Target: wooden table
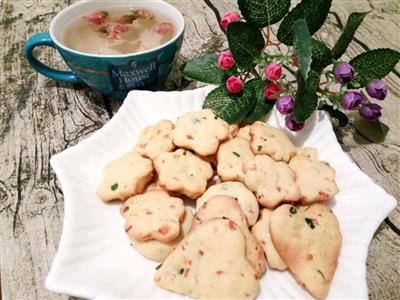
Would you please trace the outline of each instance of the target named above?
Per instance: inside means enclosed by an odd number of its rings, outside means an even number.
[[[1,166],[0,184],[1,242],[1,291],[4,299],[65,299],[69,296],[55,294],[44,289],[44,280],[49,270],[59,242],[63,217],[63,195],[58,181],[49,164],[49,157],[79,142],[107,123],[120,106],[118,102],[108,99],[84,86],[59,83],[39,75],[29,66],[22,53],[25,40],[32,34],[46,31],[53,16],[73,1],[65,0],[2,0],[0,4],[1,12],[0,24],[1,28],[1,108],[0,112]],[[379,144],[371,143],[353,122],[348,127],[336,131],[338,139],[343,148],[362,170],[389,193],[400,199],[399,177],[400,129],[400,69],[398,68],[385,79],[390,88],[390,95],[381,103],[384,107],[382,120],[392,128],[385,141]],[[357,34],[347,53],[350,58],[367,49],[386,47],[400,50],[400,4],[398,0],[335,0],[326,25],[322,29],[320,34],[333,44],[350,12],[372,10]],[[198,84],[182,77],[178,67],[189,59],[202,53],[220,51],[227,47],[226,38],[217,21],[224,12],[238,9],[234,0],[168,0],[184,13],[186,21],[185,38],[177,66],[171,74],[165,88],[169,90],[193,89]],[[368,286],[371,299],[400,299],[400,228],[400,208],[398,206],[378,229],[370,246],[367,267]],[[57,53],[50,49],[40,49],[37,54],[47,64],[60,68],[65,66]]]

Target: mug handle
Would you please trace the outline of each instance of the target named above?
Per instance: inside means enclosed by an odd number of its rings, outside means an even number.
[[[49,46],[53,48],[56,48],[54,43],[51,38],[49,33],[39,33],[30,37],[27,41],[24,47],[24,54],[27,59],[29,63],[36,71],[45,76],[55,80],[68,82],[71,83],[82,83],[82,80],[77,77],[74,72],[70,71],[62,71],[53,69],[45,65],[36,58],[33,54],[33,49],[38,46]]]

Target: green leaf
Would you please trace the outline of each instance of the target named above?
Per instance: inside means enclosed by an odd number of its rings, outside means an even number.
[[[299,65],[299,69],[304,79],[307,80],[308,72],[310,69],[312,55],[311,42],[311,38],[306,21],[304,19],[300,19],[295,22],[293,27],[294,39],[294,53],[296,58]]]
[[[323,42],[313,39],[312,40],[312,58],[311,69],[318,71],[316,72],[321,72],[324,68],[332,63],[332,55],[331,51]]]
[[[255,60],[260,57],[261,51],[264,46],[264,40],[261,32],[258,28],[253,25],[249,23],[241,22],[236,22],[229,24],[227,31],[227,37],[230,49],[232,53],[237,64],[244,69],[250,69],[256,65]]]
[[[355,69],[356,73],[359,76],[358,81],[361,88],[368,84],[371,80],[384,78],[388,73],[392,71],[400,59],[400,53],[394,50],[385,48],[386,49],[377,49],[368,51],[361,54],[351,60],[350,63]]]
[[[209,108],[213,110],[216,114],[218,116],[223,119],[230,124],[236,123],[242,119],[253,107],[255,103],[254,91],[252,85],[245,84],[244,88],[242,92],[238,94],[232,94],[226,89],[225,85],[222,85],[213,90],[207,95],[204,103],[202,108]]]
[[[244,118],[245,123],[250,124],[258,120],[261,120],[265,118],[266,114],[270,112],[275,105],[275,101],[270,101],[265,98],[263,94],[263,90],[265,86],[268,82],[257,79],[254,79],[245,84],[252,86],[254,90],[255,104],[248,114]]]
[[[219,84],[225,81],[225,71],[219,68],[217,62],[218,58],[218,54],[206,54],[202,56],[193,59],[187,62],[183,70],[183,74],[191,79],[203,82],[215,84]]]
[[[347,125],[348,123],[348,119],[346,115],[344,113],[337,109],[332,108],[334,107],[327,105],[325,105],[320,109],[326,111],[330,114],[331,118],[336,119],[338,123],[338,127],[343,127]]]
[[[249,22],[255,25],[260,28],[268,26],[276,23],[280,21],[287,13],[289,9],[290,5],[290,0],[238,0],[239,8],[244,18]]]
[[[307,82],[304,80],[300,73],[297,74],[298,89],[295,96],[294,117],[297,122],[303,122],[307,120],[315,110],[318,104],[318,98],[316,93],[316,89],[318,88],[320,78],[320,74],[312,70],[310,70]]]
[[[342,31],[341,35],[332,50],[332,55],[334,59],[339,59],[345,52],[348,46],[352,40],[355,33],[365,17],[369,12],[366,12],[360,13],[355,12],[351,14],[350,15],[345,26]]]
[[[293,9],[286,16],[281,23],[278,31],[277,38],[282,42],[287,45],[293,45],[293,26],[298,19],[304,18],[306,21],[311,35],[313,35],[324,23],[329,11],[331,4],[332,0],[303,0]]]

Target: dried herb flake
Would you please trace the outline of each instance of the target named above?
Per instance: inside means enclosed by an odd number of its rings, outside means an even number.
[[[263,146],[262,145],[258,145],[257,150],[260,151],[262,150]]]
[[[182,275],[184,272],[184,268],[181,268],[178,272],[179,275]]]
[[[114,191],[118,188],[118,183],[113,183],[115,184],[111,185],[111,190]]]
[[[290,209],[290,213],[292,214],[296,214],[297,212],[297,211],[296,207],[292,206]]]
[[[305,220],[308,225],[312,230],[313,228],[314,230],[315,226],[313,223],[312,219],[308,218],[305,218]]]
[[[234,151],[232,152],[236,157],[240,157],[240,154]]]

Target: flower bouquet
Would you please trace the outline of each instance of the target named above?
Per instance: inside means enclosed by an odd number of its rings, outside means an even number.
[[[330,47],[313,36],[325,22],[331,6],[331,0],[303,0],[289,12],[290,0],[238,0],[239,8],[242,16],[235,12],[227,12],[219,22],[226,31],[229,49],[218,54],[207,54],[190,60],[185,66],[183,72],[187,77],[200,81],[220,85],[209,93],[204,103],[204,107],[213,109],[217,115],[229,123],[249,123],[263,119],[276,104],[276,110],[285,115],[287,129],[294,131],[301,130],[307,120],[315,110],[326,110],[338,126],[344,126],[349,122],[345,111],[358,110],[362,117],[379,126],[387,133],[387,126],[379,122],[382,107],[374,101],[383,101],[387,94],[388,88],[382,79],[394,68],[400,59],[400,53],[390,49],[378,49],[367,51],[346,62],[341,60],[357,29],[369,12],[355,12],[350,15],[335,45]],[[271,25],[281,22],[274,40]]]

